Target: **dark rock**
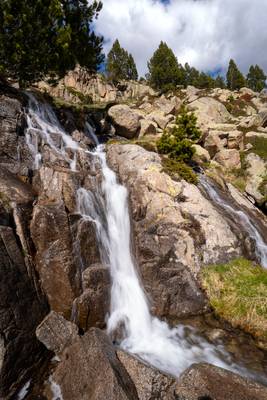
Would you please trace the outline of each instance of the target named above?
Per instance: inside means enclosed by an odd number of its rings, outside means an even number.
[[[100,264],[89,266],[83,273],[83,294],[76,299],[74,303],[74,312],[75,320],[83,330],[88,330],[88,328],[95,326],[95,327],[104,328],[106,324],[106,317],[110,307],[110,274],[108,269]]]
[[[27,274],[27,270],[18,243],[11,227],[1,226],[0,229],[0,355],[0,398],[7,399],[10,394],[14,392],[16,383],[20,382],[29,377],[30,371],[33,375],[36,366],[45,353],[44,347],[38,341],[35,336],[35,329],[44,317],[47,311],[45,303],[38,300],[35,290]]]
[[[60,389],[64,400],[81,400],[85,399],[96,400],[102,400],[106,399],[113,400],[138,400],[138,395],[134,384],[126,370],[117,357],[115,350],[110,340],[105,333],[97,329],[90,329],[86,334],[75,341],[66,349],[61,356],[61,360],[51,378],[51,379]],[[49,400],[53,397],[48,395]]]
[[[178,381],[175,392],[176,396],[175,398],[181,400],[231,400],[265,400],[267,397],[267,388],[255,382],[223,369],[215,366],[202,363],[204,364],[194,364],[182,374]]]
[[[137,358],[120,350],[116,352],[120,361],[124,366],[129,374],[135,385],[138,393],[139,400],[149,400],[153,399],[162,400],[175,400],[175,387],[176,383],[175,379],[162,373],[158,370],[145,364],[137,359]]]

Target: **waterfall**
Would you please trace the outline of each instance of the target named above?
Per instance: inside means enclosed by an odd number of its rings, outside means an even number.
[[[230,200],[223,197],[215,188],[210,180],[203,176],[200,176],[199,180],[200,182],[200,186],[205,190],[206,194],[211,200],[214,203],[226,212],[234,221],[238,221],[240,225],[243,229],[254,242],[255,244],[256,255],[259,263],[265,268],[267,268],[267,244],[259,231],[252,221],[251,221],[246,213],[242,209],[238,209],[237,206],[235,208],[231,205]]]
[[[26,142],[30,151],[34,161],[32,166],[34,170],[39,169],[42,159],[42,155],[39,149],[40,142],[48,145],[61,158],[67,162],[72,170],[76,170],[76,152],[79,148],[78,144],[66,133],[57,118],[52,108],[48,103],[39,103],[32,93],[26,92],[27,97],[29,98],[29,102],[26,114],[26,118],[27,126],[25,134]],[[73,159],[68,154],[68,148],[73,152]]]
[[[243,367],[234,364],[231,358],[222,345],[214,346],[198,335],[196,331],[192,328],[181,324],[174,328],[170,328],[168,324],[151,315],[147,298],[137,272],[138,268],[131,252],[131,236],[127,189],[118,183],[115,173],[107,166],[104,146],[98,144],[94,153],[87,152],[94,155],[94,162],[100,164],[103,179],[101,184],[92,192],[80,186],[77,192],[77,210],[83,218],[94,222],[103,264],[109,266],[112,280],[110,313],[107,323],[107,331],[121,348],[137,356],[149,364],[176,377],[193,363],[202,362],[207,362],[238,373],[255,378],[255,374],[248,371]],[[29,93],[29,106],[27,112],[27,120],[28,126],[25,133],[28,145],[34,160],[34,168],[39,168],[43,156],[39,150],[40,143],[45,143],[69,164],[70,169],[75,169],[76,152],[81,150],[78,144],[67,135],[50,106],[39,102]],[[97,139],[91,126],[87,124],[85,129],[97,143]],[[71,149],[72,159],[68,154]]]
[[[130,223],[128,207],[128,194],[126,188],[118,183],[114,172],[108,167],[103,145],[98,145],[96,149],[95,154],[100,163],[103,176],[102,188],[93,193],[82,188],[78,189],[77,196],[78,212],[87,218],[95,222],[103,263],[109,265],[112,279],[111,300],[111,307],[107,325],[108,333],[114,338],[118,340],[121,348],[136,355],[149,364],[165,372],[177,377],[188,367],[193,363],[206,362],[246,375],[254,376],[242,367],[233,364],[229,355],[220,344],[216,347],[197,335],[196,331],[188,326],[180,325],[172,329],[166,323],[151,315],[148,302],[137,272],[135,261],[131,252],[130,233]]]

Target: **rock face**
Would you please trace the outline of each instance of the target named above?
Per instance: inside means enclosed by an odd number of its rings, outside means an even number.
[[[117,400],[138,400],[138,395],[134,384],[126,370],[117,357],[115,351],[109,338],[101,331],[97,329],[90,329],[84,336],[80,337],[65,349],[61,356],[61,360],[52,376],[52,380],[60,389],[64,400],[81,400],[85,399],[96,400],[104,399]],[[52,400],[51,393],[48,399]]]
[[[130,201],[134,223],[134,230],[136,241],[136,253],[140,268],[140,272],[147,292],[153,303],[153,312],[170,320],[180,317],[202,313],[205,309],[206,305],[203,295],[198,286],[196,277],[201,265],[223,261],[241,255],[241,245],[228,224],[206,199],[202,195],[198,188],[185,182],[175,182],[167,175],[161,172],[162,169],[159,156],[134,145],[110,145],[107,150],[108,160],[111,167],[117,172],[120,179],[129,189]]]
[[[267,388],[253,381],[251,381],[231,372],[225,370],[208,364],[195,364],[184,372],[180,378],[176,387],[176,398],[186,400],[197,400],[201,399],[220,400],[264,400],[267,396]]]
[[[155,94],[154,90],[150,87],[148,85],[133,81],[122,81],[117,86],[105,80],[102,76],[97,74],[92,75],[82,68],[78,66],[72,71],[71,71],[61,80],[60,80],[56,86],[52,87],[41,81],[38,85],[40,89],[48,91],[53,96],[63,98],[66,102],[80,103],[84,97],[85,102],[86,100],[86,95],[91,101],[99,103],[105,103],[119,101],[123,101],[131,99],[141,98],[148,95],[153,97]],[[80,93],[84,96],[79,96]]]
[[[60,355],[63,351],[70,343],[78,338],[78,326],[66,320],[59,314],[53,311],[51,311],[36,329],[36,335],[39,341],[45,345],[47,349],[53,351],[56,355]]]
[[[36,290],[36,284],[35,273],[28,261],[27,253],[27,243],[22,242],[23,236],[23,226],[19,224],[19,213],[24,210],[24,222],[27,222],[27,217],[30,210],[34,195],[29,186],[20,181],[10,172],[0,166],[0,300],[0,398],[7,399],[16,389],[16,383],[21,382],[28,378],[45,354],[45,349],[37,340],[35,336],[35,329],[44,317],[47,311],[45,299]]]
[[[40,276],[42,287],[48,298],[50,306],[54,311],[61,312],[67,317],[70,317],[73,301],[78,294],[78,290],[75,294],[76,268],[73,262],[72,245],[67,215],[64,206],[64,202],[57,204],[41,204],[35,206],[31,223],[31,233],[37,252],[35,261],[37,270]]]
[[[108,114],[112,121],[116,129],[117,134],[125,137],[129,139],[134,138],[132,137],[138,136],[139,131],[141,127],[138,114],[134,113],[129,106],[125,105],[117,105],[109,108]]]
[[[169,376],[163,374],[159,371],[144,364],[134,357],[122,351],[117,351],[117,355],[120,361],[124,366],[129,374],[136,387],[138,395],[138,399],[141,400],[159,399],[166,400],[175,400],[175,387],[176,383],[175,379]]]

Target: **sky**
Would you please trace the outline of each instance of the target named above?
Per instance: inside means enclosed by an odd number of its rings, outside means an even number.
[[[95,25],[96,31],[105,37],[104,50],[106,55],[117,37],[121,45],[133,55],[140,75],[144,76],[147,71],[147,62],[151,57],[161,41],[165,41],[174,52],[181,64],[186,62],[204,72],[226,70],[230,57],[235,60],[244,74],[251,64],[258,64],[267,71],[267,0],[102,0],[103,8]]]

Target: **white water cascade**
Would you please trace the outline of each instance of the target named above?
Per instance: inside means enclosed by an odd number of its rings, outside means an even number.
[[[128,209],[128,196],[126,188],[118,183],[114,172],[108,167],[103,145],[98,145],[94,153],[87,151],[94,156],[95,164],[100,163],[103,178],[101,186],[97,186],[92,193],[81,186],[77,192],[77,210],[83,217],[95,223],[103,264],[109,265],[112,280],[111,299],[111,307],[107,325],[109,334],[119,342],[120,347],[142,359],[149,364],[176,377],[194,362],[207,362],[236,372],[246,376],[257,377],[257,375],[241,366],[234,364],[231,358],[222,345],[214,346],[198,335],[194,329],[183,325],[179,325],[172,329],[164,322],[154,317],[150,313],[148,301],[137,273],[137,268],[131,252],[131,242],[130,221]],[[33,96],[29,94],[29,108],[27,112],[27,122],[26,139],[35,161],[35,168],[39,169],[42,157],[39,151],[40,141],[48,145],[62,158],[67,161],[71,169],[75,169],[76,152],[82,150],[76,142],[67,135],[57,119],[51,107],[46,104],[40,103]],[[88,124],[85,129],[93,139],[97,140],[92,127]],[[72,159],[67,150],[71,149]],[[54,140],[54,136],[59,136],[59,140]]]
[[[167,373],[178,376],[193,363],[200,362],[207,362],[244,375],[255,377],[253,373],[250,374],[247,370],[232,363],[231,358],[221,345],[216,347],[197,335],[196,331],[184,325],[179,325],[172,329],[164,322],[154,317],[150,313],[147,299],[136,270],[135,262],[131,253],[130,232],[130,222],[128,208],[128,196],[126,188],[118,183],[114,172],[108,167],[103,146],[98,145],[95,152],[96,157],[100,161],[103,177],[102,187],[97,192],[93,193],[82,188],[79,189],[77,195],[78,211],[83,217],[95,221],[103,262],[109,266],[112,279],[111,302],[111,308],[108,320],[108,333],[112,336],[120,335],[120,347],[127,351],[136,355],[149,364]]]
[[[26,142],[30,151],[34,161],[33,166],[34,170],[39,169],[42,160],[42,156],[39,150],[40,141],[48,145],[57,154],[67,162],[72,170],[76,170],[76,152],[79,148],[78,144],[66,133],[57,118],[50,104],[38,102],[34,95],[29,92],[25,92],[29,99],[29,103],[26,115],[27,128],[25,134]],[[73,154],[72,159],[68,154],[67,149],[71,150]]]
[[[202,176],[200,176],[200,183],[205,190],[207,194],[213,202],[226,211],[234,220],[236,219],[243,228],[246,233],[252,238],[255,244],[256,255],[262,267],[267,268],[267,242],[266,242],[257,228],[249,218],[247,214],[243,210],[234,208],[230,203],[230,202],[223,198],[219,193],[213,186],[209,180]]]

